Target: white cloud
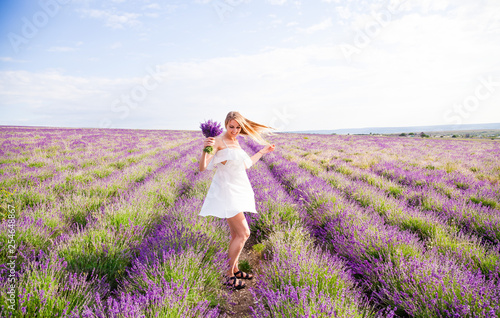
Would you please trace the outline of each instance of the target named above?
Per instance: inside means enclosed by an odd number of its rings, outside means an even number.
[[[78,50],[78,48],[72,47],[51,47],[46,51],[53,52],[70,52]]]
[[[283,5],[288,1],[286,0],[267,0],[267,2],[273,5]]]
[[[75,43],[75,46],[59,46],[51,47],[46,51],[50,52],[71,52],[79,50],[79,47],[84,44],[83,43],[82,41],[79,41]]]
[[[307,28],[298,28],[299,31],[310,34],[316,32],[325,30],[333,26],[332,20],[331,18],[327,18],[321,22],[313,25]]]
[[[157,10],[161,9],[161,7],[158,3],[153,3],[143,6],[143,9],[159,9]]]
[[[493,71],[500,73],[500,64],[495,70],[491,68],[500,51],[500,44],[478,41],[468,50],[455,44],[451,26],[439,36],[424,34],[412,45],[410,36],[398,47],[369,47],[352,66],[346,63],[338,46],[311,46],[288,49],[270,48],[258,54],[215,58],[195,61],[166,63],[161,66],[165,77],[161,87],[148,93],[147,99],[138,109],[130,110],[133,116],[124,120],[119,120],[119,114],[111,110],[112,101],[135,86],[147,72],[138,77],[117,79],[103,78],[85,78],[64,75],[60,70],[40,73],[21,72],[0,72],[0,84],[4,89],[0,96],[4,105],[22,104],[32,114],[41,115],[72,112],[85,117],[88,126],[98,126],[98,118],[111,118],[115,125],[139,125],[132,119],[137,117],[156,126],[164,123],[164,128],[179,129],[196,129],[194,121],[202,117],[222,116],[236,105],[241,111],[270,124],[274,117],[273,110],[279,110],[286,105],[287,111],[302,120],[289,123],[285,130],[342,128],[370,126],[396,126],[427,124],[447,124],[444,117],[445,111],[474,91],[480,75]],[[500,121],[500,110],[495,106],[499,99],[494,97],[484,102],[471,118],[478,122]],[[403,37],[392,32],[409,32],[418,17],[409,16],[399,22],[382,40],[387,41]],[[475,50],[489,53],[482,58],[473,54]],[[429,24],[429,32],[437,21],[419,20]],[[465,66],[463,60],[474,61]],[[462,53],[457,55],[457,49],[462,49]],[[494,95],[500,97],[500,89]],[[170,122],[161,121],[168,117]]]
[[[111,28],[116,29],[122,29],[126,27],[132,27],[142,24],[138,19],[143,14],[131,13],[125,12],[118,14],[113,13],[108,10],[86,9],[82,9],[81,12],[86,16],[91,18],[100,19],[105,21],[105,25]]]
[[[23,60],[15,59],[11,57],[0,57],[0,61],[2,62],[17,63],[24,63],[29,61]]]
[[[110,49],[117,49],[121,47],[122,47],[122,43],[120,42],[114,42],[114,43],[110,45]]]

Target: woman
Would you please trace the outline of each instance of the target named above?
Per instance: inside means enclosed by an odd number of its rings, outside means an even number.
[[[229,263],[230,267],[226,274],[227,284],[237,289],[244,288],[245,284],[238,278],[252,279],[253,275],[238,270],[238,259],[244,245],[250,234],[249,227],[243,212],[257,213],[255,206],[254,193],[245,170],[255,163],[266,153],[273,151],[276,146],[268,144],[261,136],[261,132],[273,128],[250,121],[237,112],[232,111],[227,114],[225,121],[226,132],[216,137],[205,138],[203,147],[212,146],[215,154],[202,153],[199,163],[199,170],[203,171],[207,169],[212,170],[215,166],[217,169],[205,199],[199,215],[204,216],[210,215],[227,219],[230,229],[231,238],[229,245]],[[241,148],[237,139],[239,134],[249,136],[260,144],[267,145],[251,157]]]

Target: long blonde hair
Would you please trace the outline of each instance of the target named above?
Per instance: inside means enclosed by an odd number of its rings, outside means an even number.
[[[235,120],[241,127],[240,134],[249,136],[250,138],[254,140],[258,143],[262,145],[268,145],[269,143],[262,138],[261,134],[265,133],[270,134],[272,133],[267,130],[272,129],[276,129],[271,127],[256,123],[242,116],[239,112],[235,111],[230,111],[227,115],[225,121],[225,128],[231,120]]]

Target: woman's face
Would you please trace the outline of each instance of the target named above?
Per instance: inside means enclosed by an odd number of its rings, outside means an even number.
[[[240,133],[241,129],[241,128],[237,121],[235,120],[230,120],[226,128],[228,133],[231,137],[235,137]]]

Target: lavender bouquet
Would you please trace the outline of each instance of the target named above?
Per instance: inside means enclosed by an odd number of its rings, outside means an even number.
[[[201,123],[200,127],[204,136],[208,138],[209,137],[215,137],[219,135],[223,132],[223,129],[220,123],[210,120],[209,120],[204,123]],[[208,146],[203,149],[203,151],[209,154],[213,154],[213,148],[212,146]]]

